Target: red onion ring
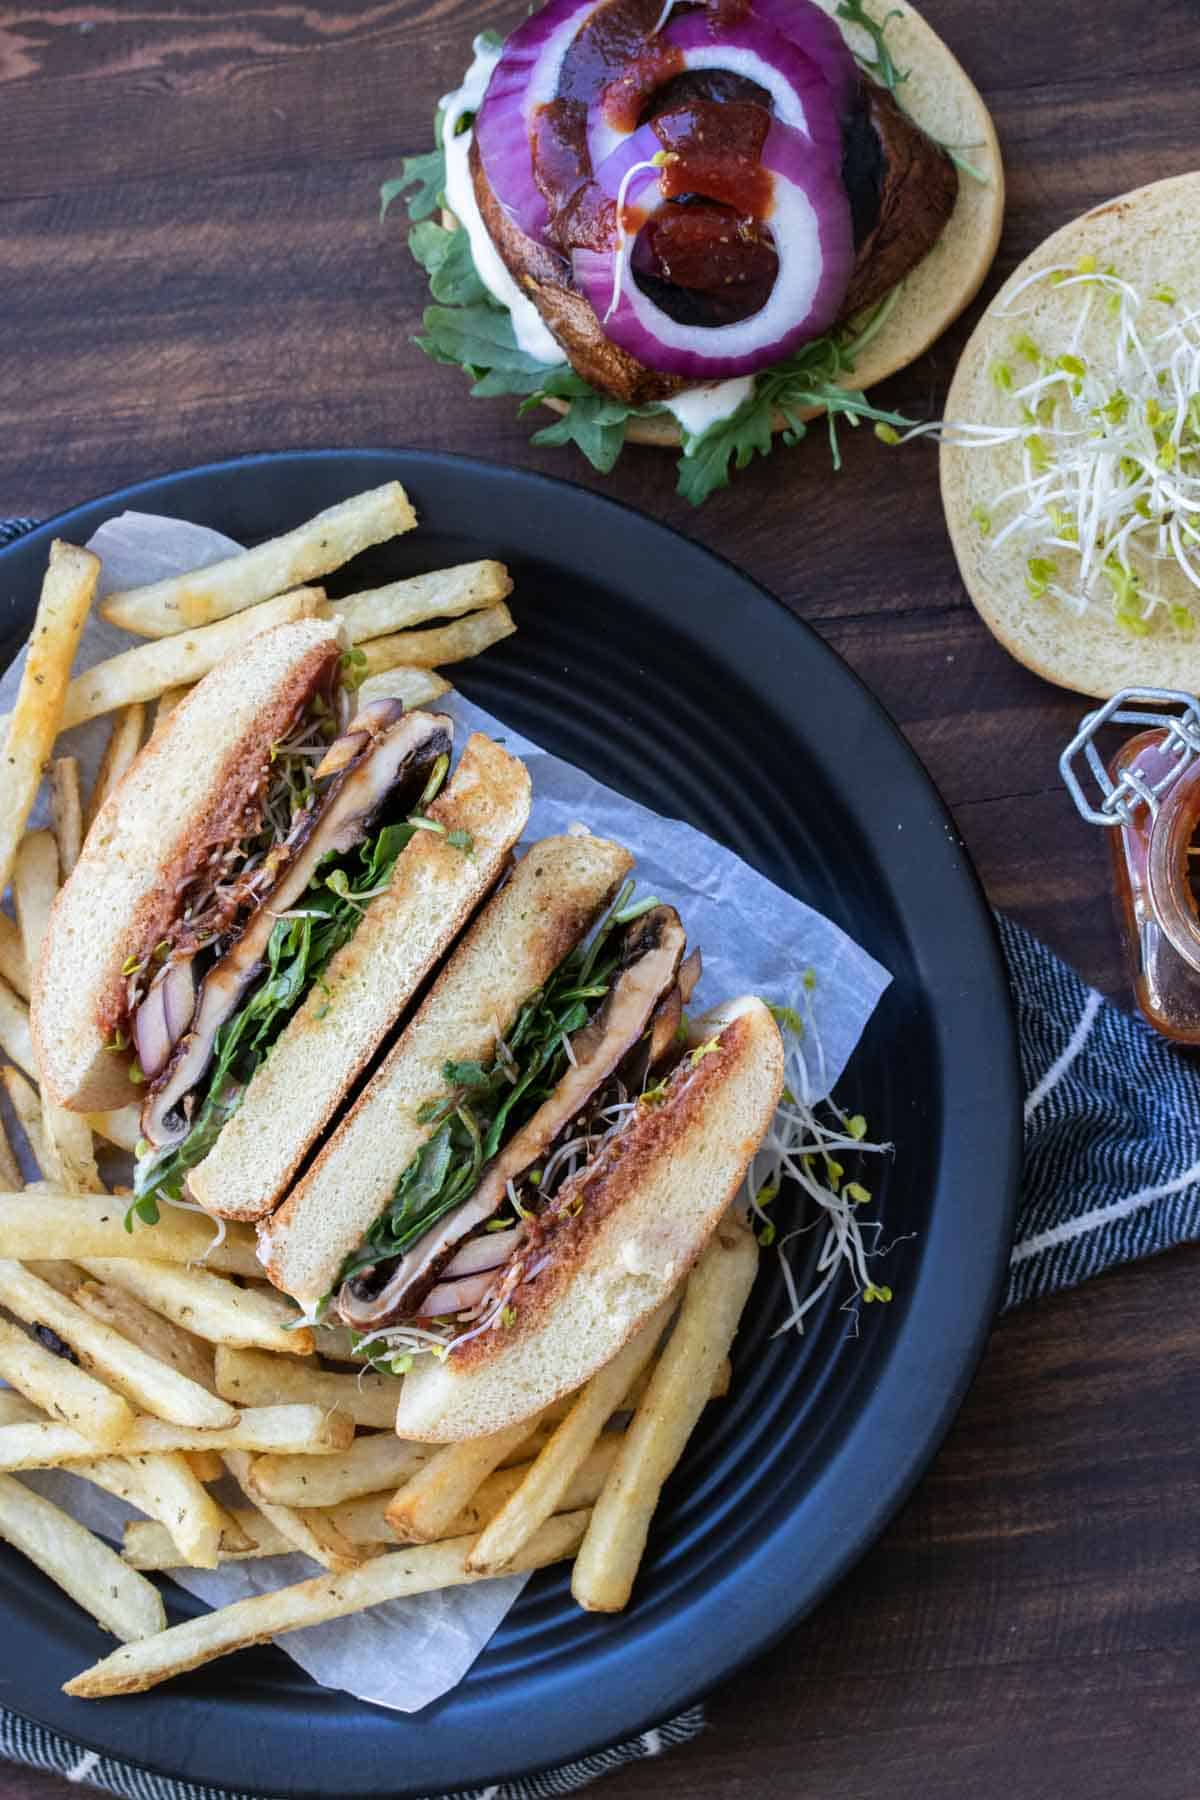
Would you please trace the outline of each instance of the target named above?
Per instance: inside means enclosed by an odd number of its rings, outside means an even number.
[[[603,323],[607,337],[649,366],[687,380],[704,381],[751,373],[785,357],[801,343],[822,334],[836,320],[845,292],[854,254],[849,205],[838,168],[826,151],[794,128],[774,122],[763,145],[762,166],[774,176],[771,206],[763,218],[771,231],[779,261],[778,274],[768,302],[752,316],[727,326],[703,327],[684,325],[670,318],[637,285],[628,269],[629,244],[605,252],[575,249],[571,260],[575,279]],[[651,166],[632,175],[624,194],[623,218],[639,214],[638,228],[664,204],[658,169]]]
[[[487,179],[500,205],[526,236],[545,243],[549,217],[547,202],[534,181],[530,135],[536,110],[555,98],[562,62],[579,31],[604,0],[551,0],[549,4],[528,18],[506,41],[502,55],[490,79],[473,129]]]

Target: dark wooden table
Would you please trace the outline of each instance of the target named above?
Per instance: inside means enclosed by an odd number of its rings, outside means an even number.
[[[471,402],[456,372],[432,365],[410,344],[424,298],[398,216],[380,231],[374,195],[405,153],[428,147],[433,100],[455,83],[475,31],[516,21],[518,0],[225,4],[10,0],[0,8],[0,512],[41,515],[140,477],[239,452],[295,447],[405,444],[464,451],[597,484],[731,556],[818,628],[887,704],[940,785],[995,904],[1023,920],[1107,991],[1123,989],[1103,843],[1076,820],[1054,766],[1082,705],[1019,668],[988,637],[965,598],[942,525],[933,450],[888,454],[866,431],[847,439],[845,471],[833,478],[821,436],[746,473],[696,515],[675,498],[671,458],[634,450],[602,485],[571,451],[533,451],[509,401]],[[612,1796],[889,1796],[889,1800],[1196,1800],[1200,1727],[1200,1386],[1195,1377],[1197,1253],[1182,1250],[1005,1319],[947,1445],[908,1506],[857,1572],[774,1653],[712,1697],[709,1732],[684,1752],[609,1779]],[[974,74],[995,114],[1008,164],[1009,215],[994,282],[1054,226],[1110,195],[1195,166],[1200,33],[1198,0],[1102,0],[1093,8],[1049,7],[1032,0],[930,0],[928,15]],[[943,396],[970,319],[880,394],[902,410],[932,416]],[[0,1767],[0,1800],[58,1800],[75,1790],[55,1779]]]

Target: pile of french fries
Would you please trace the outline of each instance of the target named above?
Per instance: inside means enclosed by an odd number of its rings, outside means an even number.
[[[0,891],[11,884],[13,914],[0,914],[0,1084],[40,1179],[24,1184],[14,1144],[0,1119],[0,1526],[0,1532],[122,1643],[65,1689],[87,1699],[142,1690],[226,1653],[393,1599],[573,1559],[572,1590],[581,1607],[612,1612],[627,1604],[659,1496],[707,1401],[728,1391],[730,1345],[755,1274],[757,1247],[751,1231],[729,1218],[677,1295],[582,1389],[517,1427],[448,1447],[404,1442],[393,1432],[397,1382],[351,1363],[350,1339],[340,1327],[298,1325],[295,1306],[263,1280],[250,1229],[170,1208],[156,1227],[124,1226],[128,1199],[99,1173],[114,1148],[130,1151],[139,1137],[137,1108],[86,1117],[57,1108],[40,1090],[28,1021],[30,979],[55,893],[78,859],[83,834],[142,746],[152,702],[157,723],[196,679],[257,630],[291,617],[339,615],[350,643],[364,646],[368,698],[374,681],[416,706],[447,691],[435,665],[477,654],[515,629],[504,600],[511,586],[504,566],[486,561],[422,575],[330,604],[312,582],[360,551],[416,524],[398,483],[338,505],[287,536],[185,577],[108,598],[105,616],[153,640],[71,679],[71,667],[101,572],[93,554],[55,543],[7,736],[0,802]],[[320,1572],[169,1628],[154,1573],[301,1551]],[[19,1479],[24,1470],[65,1469],[137,1509],[120,1552]],[[60,730],[112,711],[108,748],[85,804],[76,760],[53,754]],[[26,829],[43,775],[48,781],[52,830]]]

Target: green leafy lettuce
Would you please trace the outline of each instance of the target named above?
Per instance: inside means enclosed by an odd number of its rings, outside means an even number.
[[[237,1109],[246,1086],[305,997],[315,989],[318,996],[323,992],[322,974],[335,952],[352,937],[368,902],[388,882],[394,863],[417,827],[407,823],[385,827],[347,856],[325,859],[291,917],[280,918],[271,932],[263,971],[242,1007],[217,1033],[212,1062],[197,1097],[187,1138],[160,1156],[141,1157],[135,1171],[135,1198],[125,1221],[130,1230],[135,1215],[148,1224],[158,1223],[159,1200],[180,1201],[187,1174],[205,1158],[226,1123]],[[320,1018],[324,1002],[318,998],[313,1017]]]
[[[584,1026],[608,991],[620,952],[611,943],[613,931],[654,901],[630,907],[624,891],[592,939],[568,955],[545,985],[524,1003],[508,1033],[502,1051],[492,1062],[447,1062],[442,1069],[447,1094],[422,1110],[421,1121],[436,1127],[422,1149],[398,1178],[390,1205],[343,1267],[341,1281],[363,1268],[396,1259],[472,1193],[486,1164],[547,1098],[565,1074],[569,1061],[565,1040]]]

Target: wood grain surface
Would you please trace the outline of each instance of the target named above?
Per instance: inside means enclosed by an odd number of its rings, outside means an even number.
[[[1056,755],[1085,707],[1014,665],[984,632],[963,594],[942,523],[931,447],[889,453],[866,432],[846,434],[844,472],[833,477],[822,432],[744,473],[696,514],[675,497],[672,458],[634,449],[603,482],[570,451],[533,450],[512,401],[472,402],[457,371],[430,364],[411,344],[425,296],[397,215],[379,227],[375,191],[406,153],[428,148],[433,102],[456,82],[475,31],[516,21],[520,0],[469,6],[462,0],[262,0],[253,8],[205,0],[0,3],[0,512],[42,515],[133,480],[216,457],[271,448],[402,444],[463,451],[599,485],[731,557],[818,628],[890,708],[945,794],[994,903],[1022,919],[1108,992],[1123,992],[1103,841],[1078,822],[1056,776]],[[889,1795],[889,1800],[1196,1799],[1200,1713],[1200,1386],[1194,1377],[1196,1254],[1183,1250],[1005,1319],[946,1447],[900,1518],[854,1575],[776,1651],[713,1697],[709,1732],[684,1752],[609,1778],[612,1796]],[[1053,227],[1112,194],[1197,165],[1198,0],[1049,7],[1032,0],[930,0],[926,10],[992,105],[1008,163],[1009,212],[999,259],[984,295]],[[972,319],[970,314],[919,364],[877,392],[888,405],[933,417]],[[51,1777],[0,1767],[0,1800],[60,1800],[75,1788]]]

